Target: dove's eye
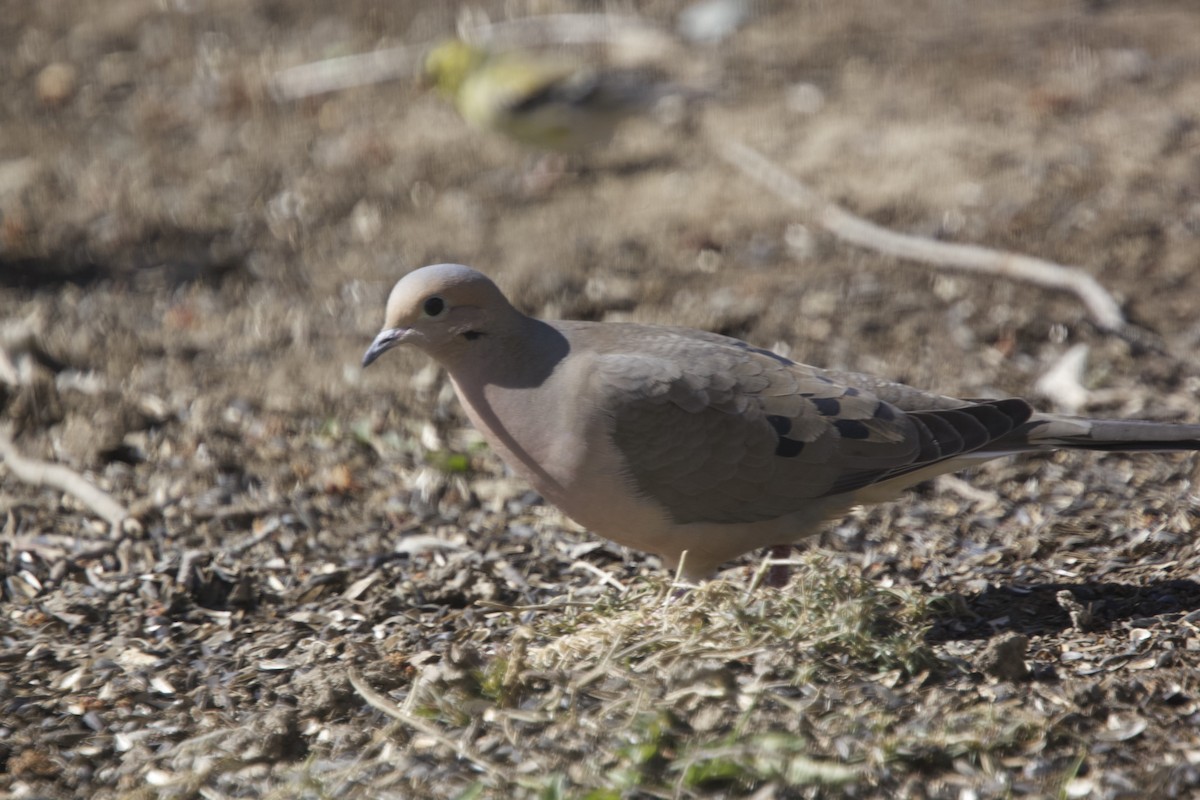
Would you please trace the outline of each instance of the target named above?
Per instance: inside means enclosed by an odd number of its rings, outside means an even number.
[[[425,314],[430,317],[436,317],[442,314],[447,306],[445,302],[440,296],[432,296],[425,300],[422,307]]]

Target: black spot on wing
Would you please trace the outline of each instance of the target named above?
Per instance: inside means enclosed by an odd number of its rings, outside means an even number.
[[[791,458],[800,454],[806,446],[804,442],[788,438],[786,436],[792,428],[792,420],[786,417],[778,415],[767,415],[766,420],[776,432],[777,438],[777,446],[775,450],[775,455],[786,458]]]
[[[916,433],[918,452],[912,460],[896,468],[879,470],[848,470],[837,475],[826,494],[831,495],[856,490],[875,482],[918,470],[927,465],[971,450],[1006,436],[1028,420],[1033,412],[1029,404],[1019,398],[999,401],[987,401],[957,408],[910,412],[904,414]],[[900,415],[895,408],[881,402],[873,414],[878,419],[891,419]],[[846,439],[856,431],[853,420],[837,420],[832,423]]]
[[[864,440],[870,438],[870,430],[865,424],[858,420],[840,419],[833,422],[834,426],[843,438],[853,440]]]
[[[792,421],[786,417],[778,415],[767,415],[766,420],[780,437],[786,436],[790,431],[792,427]]]
[[[839,414],[841,410],[841,403],[835,398],[812,398],[811,401],[819,413],[823,416],[835,416]]]
[[[879,420],[888,421],[893,421],[896,417],[896,413],[892,406],[884,402],[880,401],[873,411],[873,416]]]
[[[798,456],[804,449],[806,443],[781,436],[778,441],[777,446],[775,451],[775,455],[785,458],[790,458]]]
[[[850,397],[856,397],[861,394],[860,390],[854,387],[847,387],[844,391],[844,395]]]

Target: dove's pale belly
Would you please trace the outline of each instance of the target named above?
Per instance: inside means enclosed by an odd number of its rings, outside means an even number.
[[[528,414],[528,404],[538,405],[539,397],[558,397],[554,376],[540,388],[505,389],[491,385],[474,391],[455,384],[456,391],[473,425],[481,431],[499,456],[547,500],[591,532],[625,546],[659,555],[669,569],[675,569],[684,557],[684,575],[695,580],[705,577],[723,563],[749,550],[798,540],[812,533],[816,524],[854,504],[848,496],[810,503],[802,512],[760,522],[731,524],[695,522],[676,524],[662,505],[634,491],[623,456],[613,442],[603,415],[595,414],[586,419],[562,419],[562,407],[547,406],[542,413]],[[586,437],[590,445],[582,446],[580,437]],[[530,453],[542,454],[537,460]]]

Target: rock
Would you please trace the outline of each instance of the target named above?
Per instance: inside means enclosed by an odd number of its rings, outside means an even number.
[[[1028,636],[1013,631],[999,635],[991,641],[979,658],[977,665],[980,670],[993,677],[1003,680],[1018,680],[1028,677],[1030,671],[1024,660],[1029,644]]]

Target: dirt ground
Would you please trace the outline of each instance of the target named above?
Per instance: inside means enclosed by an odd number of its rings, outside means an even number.
[[[0,793],[14,797],[1166,797],[1200,793],[1200,590],[1192,456],[1065,454],[995,463],[829,525],[787,589],[749,589],[755,560],[731,566],[722,580],[678,599],[653,560],[597,541],[542,504],[470,432],[442,376],[413,354],[392,354],[365,373],[359,365],[394,280],[422,264],[458,260],[489,272],[524,311],[547,316],[683,324],[731,334],[825,367],[850,368],[970,397],[1023,394],[1075,343],[1089,345],[1084,413],[1200,422],[1200,6],[1167,0],[964,4],[955,0],[754,2],[747,24],[721,43],[683,47],[664,67],[719,89],[691,127],[636,121],[549,184],[530,186],[531,153],[463,123],[450,106],[406,80],[280,103],[267,88],[277,70],[330,57],[431,41],[453,31],[456,3],[249,0],[58,0],[10,4],[0,19],[0,338],[13,370],[0,371],[0,410],[19,453],[72,468],[132,510],[137,524],[116,533],[74,497],[26,482],[1,463]],[[894,231],[1015,251],[1085,268],[1118,298],[1138,337],[1101,332],[1072,295],[940,270],[864,252],[823,233],[714,155],[714,142],[746,141],[826,198]],[[491,15],[597,10],[599,3],[483,3]],[[617,4],[670,27],[677,3]]]

